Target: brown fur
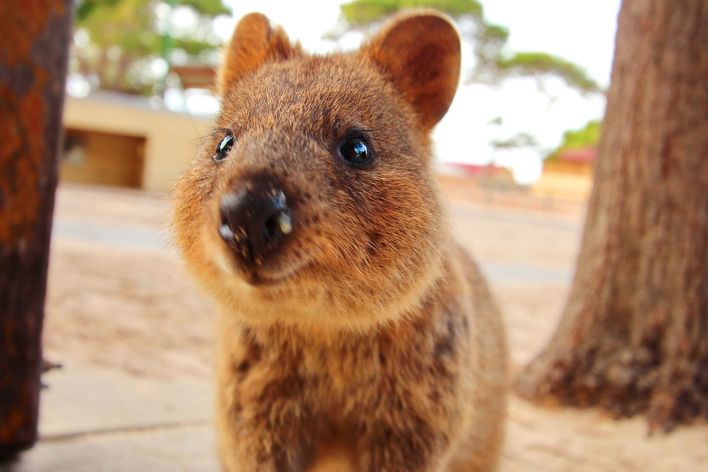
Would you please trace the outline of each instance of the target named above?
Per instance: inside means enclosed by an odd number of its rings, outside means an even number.
[[[500,315],[476,266],[449,237],[432,178],[429,131],[445,113],[454,94],[459,74],[459,38],[448,20],[434,12],[420,11],[396,18],[358,52],[321,57],[305,55],[261,15],[254,13],[240,20],[219,77],[223,104],[216,126],[233,131],[236,141],[227,159],[216,163],[210,158],[224,131],[217,130],[178,184],[175,193],[176,240],[191,271],[216,300],[222,313],[218,405],[221,457],[225,471],[266,471],[341,470],[343,457],[356,471],[487,471],[495,468],[503,433],[506,352]],[[218,232],[220,196],[245,177],[276,179],[284,187],[294,214],[294,232],[277,254],[257,268],[262,283],[249,283]],[[352,127],[365,130],[378,157],[371,169],[351,169],[335,155],[338,141]]]

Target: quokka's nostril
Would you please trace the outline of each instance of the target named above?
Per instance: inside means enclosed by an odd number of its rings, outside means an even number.
[[[269,240],[282,236],[284,236],[292,232],[292,223],[290,215],[288,211],[284,209],[271,216],[265,221],[264,228],[264,237]]]
[[[271,240],[278,235],[277,223],[274,217],[270,217],[265,223],[263,228],[264,238],[267,240]]]

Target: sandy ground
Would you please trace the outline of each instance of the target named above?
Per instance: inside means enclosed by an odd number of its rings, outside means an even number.
[[[64,369],[47,375],[50,388],[43,399],[42,442],[17,465],[14,470],[216,470],[210,423],[211,368],[214,340],[214,315],[209,303],[187,278],[174,251],[169,246],[167,222],[170,205],[163,195],[62,185],[58,194],[50,273],[45,334],[46,357],[64,363]],[[546,202],[480,197],[480,192],[465,192],[453,181],[443,184],[453,231],[478,260],[489,279],[506,317],[514,373],[543,347],[558,320],[569,287],[581,225],[581,204],[550,205]],[[639,418],[615,423],[595,410],[543,409],[512,396],[502,471],[708,471],[708,426],[685,427],[670,435],[647,437],[645,423]],[[108,416],[103,399],[110,397],[116,406]],[[102,462],[102,457],[122,456],[124,460]],[[175,444],[191,444],[177,451]]]

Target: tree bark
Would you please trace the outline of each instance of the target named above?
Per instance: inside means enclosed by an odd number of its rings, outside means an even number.
[[[619,418],[644,413],[648,416],[650,430],[669,430],[678,424],[708,419],[708,27],[708,2],[704,0],[624,0],[620,13],[613,70],[594,181],[574,281],[560,324],[546,349],[528,365],[517,382],[517,391],[528,398],[582,407],[600,406]]]
[[[51,225],[57,174],[57,160],[61,131],[61,121],[71,16],[72,0],[3,0],[0,4],[0,123],[0,458],[7,457],[36,442],[41,365],[41,339]]]

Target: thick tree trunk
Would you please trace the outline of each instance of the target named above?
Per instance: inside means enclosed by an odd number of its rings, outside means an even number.
[[[521,395],[542,401],[553,400],[573,406],[601,406],[618,417],[647,413],[651,429],[669,430],[677,424],[708,419],[708,26],[708,2],[704,0],[624,0],[619,19],[615,57],[595,176],[575,278],[561,322],[546,349],[524,371],[516,384]]]
[[[41,340],[51,223],[57,174],[57,165],[72,0],[1,0],[0,5],[0,161],[0,459],[32,445],[36,441],[41,364]]]

